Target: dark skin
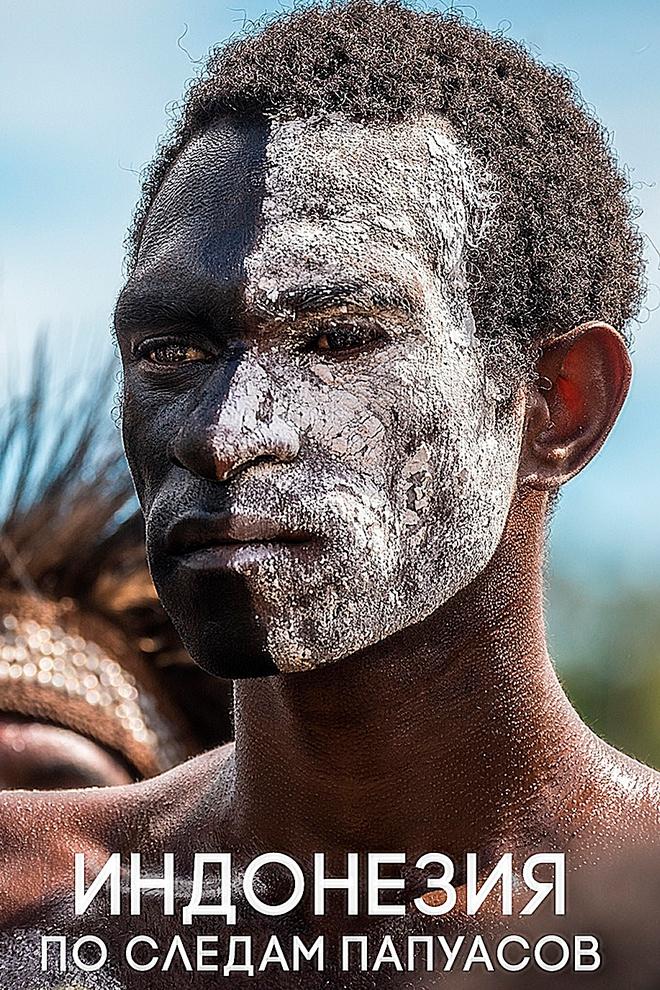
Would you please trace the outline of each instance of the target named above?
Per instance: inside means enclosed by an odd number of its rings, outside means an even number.
[[[544,346],[536,382],[528,386],[517,487],[502,538],[489,564],[472,582],[427,619],[336,663],[298,674],[238,679],[235,685],[236,745],[206,754],[154,780],[132,786],[60,795],[5,795],[0,803],[2,911],[4,926],[40,919],[42,895],[71,888],[73,851],[87,850],[91,864],[102,864],[109,852],[139,850],[157,865],[164,849],[175,853],[184,876],[195,851],[233,851],[239,868],[260,852],[286,851],[306,867],[312,852],[325,850],[331,869],[341,870],[346,850],[406,851],[410,864],[425,851],[443,851],[461,862],[467,850],[478,852],[485,871],[504,851],[513,851],[516,864],[537,851],[566,850],[569,871],[616,853],[629,842],[649,842],[658,831],[658,774],[609,748],[582,723],[558,683],[547,649],[542,609],[544,537],[549,494],[580,471],[601,447],[624,401],[632,373],[624,342],[613,328],[593,321]],[[242,469],[273,451],[241,448],[239,437],[229,451],[218,447],[203,426],[204,410],[223,407],[223,385],[195,409],[191,399],[174,402],[145,385],[129,356],[140,312],[127,293],[118,306],[118,338],[126,364],[125,438],[138,490],[146,506],[175,464],[181,482],[172,513],[199,506],[225,472]],[[189,208],[173,195],[145,252],[142,272],[149,270],[152,299],[169,299],[178,292],[180,275],[173,264],[159,262],[168,251],[196,258],[196,290],[206,306],[214,286],[234,285],[250,241],[248,218],[257,211],[255,173],[243,174],[239,217],[231,174],[239,174],[246,149],[227,148],[227,177],[191,224]],[[240,660],[254,673],[264,673],[269,662],[256,632],[247,622]],[[311,910],[296,920],[297,931],[347,932],[347,920],[337,903],[321,929]],[[208,609],[203,587],[185,587],[180,569],[164,575],[189,608]],[[226,616],[242,606],[241,586],[226,581]],[[180,929],[173,920],[155,917],[149,931],[155,936]],[[249,314],[237,338],[254,333]],[[209,183],[218,172],[218,160],[209,162]],[[274,932],[273,918],[253,921]],[[462,896],[451,920],[460,925]],[[38,825],[46,819],[53,823],[47,834]],[[350,919],[361,932],[367,919]],[[190,440],[190,422],[202,424]],[[174,238],[185,228],[192,240]],[[208,664],[223,658],[218,648]]]

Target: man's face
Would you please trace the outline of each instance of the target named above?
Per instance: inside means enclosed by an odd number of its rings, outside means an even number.
[[[148,216],[136,268],[118,302],[117,329],[125,366],[124,437],[146,521],[149,558],[158,592],[195,660],[214,672],[233,676],[305,670],[342,658],[430,615],[485,568],[501,537],[515,486],[523,419],[522,394],[510,402],[488,371],[466,299],[463,256],[470,215],[483,191],[473,166],[438,120],[392,125],[361,125],[335,115],[318,120],[225,122],[192,142],[176,160]]]

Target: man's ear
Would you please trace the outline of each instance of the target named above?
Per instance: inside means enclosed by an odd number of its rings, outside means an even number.
[[[619,413],[627,394],[632,375],[632,367],[625,343],[620,334],[607,324],[593,322],[581,326],[545,344],[537,364],[538,378],[530,388],[518,483],[538,490],[552,490],[574,477],[600,449]]]

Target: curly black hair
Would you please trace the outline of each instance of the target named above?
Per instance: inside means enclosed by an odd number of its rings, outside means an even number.
[[[644,289],[642,243],[626,174],[618,164],[603,126],[588,110],[566,72],[540,64],[521,44],[473,25],[454,12],[420,12],[396,0],[353,0],[307,5],[260,23],[212,51],[203,74],[191,83],[170,133],[145,173],[142,196],[129,236],[129,266],[134,264],[147,213],[172,164],[186,143],[224,116],[282,112],[301,117],[339,111],[361,121],[399,121],[427,114],[440,114],[493,177],[496,185],[496,208],[487,236],[468,250],[466,261],[472,306],[478,331],[485,338],[535,345],[590,319],[603,319],[623,331],[639,309]]]

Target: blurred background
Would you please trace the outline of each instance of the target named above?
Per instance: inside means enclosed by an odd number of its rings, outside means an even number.
[[[122,278],[123,239],[139,189],[139,171],[151,156],[176,101],[211,45],[239,30],[246,20],[280,8],[263,0],[232,6],[230,0],[64,0],[2,0],[0,42],[1,133],[0,165],[0,387],[16,389],[27,376],[33,344],[40,331],[46,334],[55,376],[96,365],[112,354],[108,321]],[[660,9],[655,0],[630,0],[625,6],[608,0],[563,0],[533,5],[521,0],[483,0],[475,5],[455,4],[467,17],[524,42],[544,62],[569,67],[587,102],[597,108],[634,183],[647,250],[649,294],[634,337],[635,379],[631,396],[608,444],[586,471],[565,489],[552,523],[548,568],[547,612],[552,652],[569,693],[584,717],[606,739],[643,760],[660,767],[660,528],[657,491],[660,486],[660,192],[660,133],[657,94],[660,90]]]

